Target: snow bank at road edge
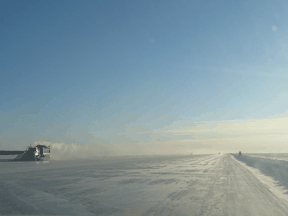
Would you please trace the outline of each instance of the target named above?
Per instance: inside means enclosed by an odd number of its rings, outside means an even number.
[[[271,177],[264,175],[259,169],[251,167],[247,165],[243,162],[238,160],[231,154],[231,158],[234,160],[243,167],[247,169],[261,182],[277,197],[280,199],[288,206],[288,194],[284,194],[288,192],[285,188],[284,186],[280,186],[278,185],[278,181],[275,180]]]

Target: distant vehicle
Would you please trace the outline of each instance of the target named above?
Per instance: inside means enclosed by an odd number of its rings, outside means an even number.
[[[50,146],[40,145],[38,145],[34,147],[29,146],[25,151],[0,151],[0,155],[15,155],[19,154],[18,155],[15,159],[8,160],[11,161],[46,161],[50,159]]]
[[[242,156],[242,154],[240,150],[238,154],[240,156]]]

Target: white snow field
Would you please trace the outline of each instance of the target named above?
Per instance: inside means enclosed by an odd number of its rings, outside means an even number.
[[[152,156],[132,157],[115,157],[94,160],[54,161],[47,163],[23,162],[0,162],[0,215],[123,215],[133,216],[138,215],[187,215],[191,216],[210,215],[229,216],[233,215],[240,216],[269,216],[288,215],[288,205],[285,190],[288,171],[280,166],[287,167],[284,163],[273,168],[273,161],[266,160],[263,170],[255,169],[262,159],[253,157],[223,154],[219,155]],[[283,183],[277,182],[281,176]],[[267,173],[261,173],[265,168]]]

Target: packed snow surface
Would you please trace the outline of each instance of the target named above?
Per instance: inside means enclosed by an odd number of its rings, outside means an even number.
[[[274,159],[266,159],[265,165],[261,165],[263,158],[248,156],[241,156],[227,154],[215,155],[158,156],[128,157],[113,157],[94,160],[60,161],[51,161],[47,163],[23,162],[0,162],[0,214],[63,215],[163,215],[217,215],[222,216],[241,215],[261,216],[288,215],[288,204],[284,189],[286,185],[277,178],[277,168],[281,178],[285,180],[287,171],[284,163],[279,167],[272,166]],[[269,171],[271,167],[275,172]]]

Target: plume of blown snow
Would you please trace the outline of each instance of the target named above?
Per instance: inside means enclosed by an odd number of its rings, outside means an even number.
[[[106,156],[111,156],[116,154],[116,149],[108,145],[86,144],[76,144],[72,143],[68,144],[62,142],[60,143],[55,143],[43,141],[36,141],[31,144],[31,146],[42,145],[50,146],[50,160],[63,160],[84,159],[93,159],[98,157],[101,156],[101,157]]]

